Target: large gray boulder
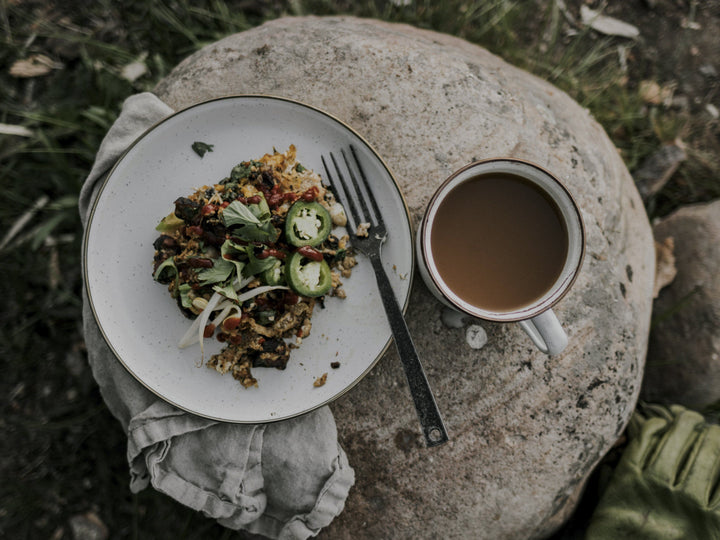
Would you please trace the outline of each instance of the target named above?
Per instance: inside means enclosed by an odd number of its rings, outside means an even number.
[[[393,170],[417,224],[430,195],[449,173],[474,159],[495,156],[513,156],[531,160],[555,172],[570,188],[582,209],[587,232],[587,255],[576,285],[555,310],[569,334],[570,346],[561,356],[547,357],[537,352],[518,326],[481,323],[489,342],[479,350],[468,345],[465,328],[448,328],[441,320],[442,309],[418,278],[415,282],[406,316],[450,433],[450,443],[433,449],[425,449],[399,360],[393,348],[358,386],[333,404],[340,436],[358,478],[343,512],[320,536],[328,538],[540,538],[554,531],[571,512],[591,470],[621,434],[636,403],[643,371],[652,301],[654,254],[651,230],[633,181],[606,134],[587,112],[557,88],[458,38],[413,28],[357,18],[283,18],[212,44],[182,62],[155,90],[159,96],[175,109],[214,97],[242,93],[264,93],[293,98],[328,111],[361,132]]]
[[[677,275],[669,286],[661,290],[654,304],[653,316],[656,322],[650,335],[647,364],[642,391],[644,399],[680,404],[700,409],[720,400],[720,271],[720,201],[682,207],[653,226],[656,241],[660,242],[673,238]]]

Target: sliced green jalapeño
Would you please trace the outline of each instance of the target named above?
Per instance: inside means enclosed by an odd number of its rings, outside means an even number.
[[[284,231],[287,242],[292,245],[297,247],[306,246],[316,246],[323,242],[329,235],[332,227],[332,219],[327,209],[317,202],[308,202],[300,200],[294,203],[286,215],[285,227]]]
[[[310,297],[316,297],[324,295],[331,289],[332,283],[332,278],[330,268],[324,259],[319,261],[309,259],[298,252],[295,252],[287,259],[285,267],[285,278],[288,284],[294,291],[300,295]]]

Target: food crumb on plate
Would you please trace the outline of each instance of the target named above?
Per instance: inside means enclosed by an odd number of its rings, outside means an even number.
[[[320,387],[324,385],[326,383],[327,379],[327,373],[324,373],[324,374],[315,380],[313,384],[314,387]]]
[[[360,223],[357,227],[356,236],[359,237],[368,237],[368,231],[371,225],[369,222],[362,222],[364,223]]]

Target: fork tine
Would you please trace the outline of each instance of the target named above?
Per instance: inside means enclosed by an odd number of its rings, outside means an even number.
[[[354,145],[350,144],[350,149],[352,154],[361,179],[364,185],[369,199],[378,225],[383,225],[383,219],[376,199],[372,192],[366,175],[358,158],[355,147]]]
[[[327,178],[340,202],[346,210],[349,210],[348,220],[350,221],[351,228],[348,230],[356,231],[360,221],[353,199],[347,193],[347,187],[334,156],[331,151],[330,158],[335,168],[337,180],[336,182],[330,170],[330,168],[323,155],[321,158],[326,174]]]
[[[352,184],[346,179],[333,153],[330,154],[331,159],[335,167],[339,181],[343,188],[347,199],[350,204],[351,210],[352,213],[357,226],[366,220],[367,209],[366,208],[362,197],[358,192],[356,183],[354,189]],[[352,173],[348,170],[352,178]]]
[[[371,225],[376,226],[378,223],[375,217],[376,213],[371,213],[366,202],[368,198],[372,198],[366,184],[366,189],[363,190],[356,177],[344,149],[341,149],[341,153],[343,157],[345,164],[347,170],[354,188],[354,192],[359,200],[363,215],[366,217],[365,221],[371,222]]]
[[[367,221],[364,211],[365,209],[361,208],[362,202],[362,195],[357,192],[352,183],[348,181],[336,159],[334,154],[330,152],[330,158],[335,166],[335,170],[337,174],[338,183],[342,188],[345,198],[344,204],[350,208],[350,213],[352,217],[352,231],[356,231],[361,224]]]

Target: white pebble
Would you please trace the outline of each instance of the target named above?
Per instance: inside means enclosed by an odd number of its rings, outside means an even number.
[[[473,324],[467,328],[466,333],[466,341],[472,349],[480,349],[487,343],[488,339],[486,331],[479,325]]]

